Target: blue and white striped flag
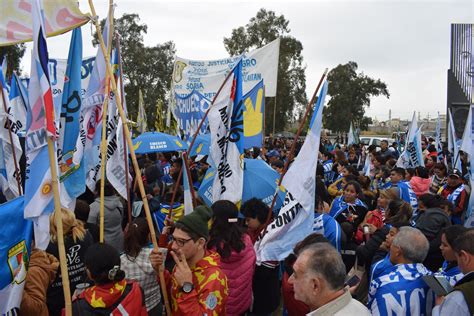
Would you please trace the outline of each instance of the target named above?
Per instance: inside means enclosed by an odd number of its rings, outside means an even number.
[[[60,120],[60,131],[58,140],[59,154],[60,177],[61,189],[61,202],[62,206],[68,209],[74,209],[74,200],[85,191],[85,175],[84,168],[73,164],[73,157],[80,130],[80,119],[82,102],[81,91],[82,44],[82,34],[80,28],[75,28],[72,33],[64,85],[62,96],[62,102]]]
[[[451,154],[452,158],[451,159],[451,167],[460,170],[462,170],[461,165],[461,161],[459,155],[459,150],[458,141],[455,130],[454,123],[451,111],[452,110],[448,109],[449,120],[448,129],[448,149]]]
[[[322,115],[324,104],[324,100],[327,93],[328,84],[327,80],[323,85],[318,99],[316,103],[309,130],[303,145],[299,153],[283,178],[282,185],[287,191],[284,203],[278,214],[275,218],[268,226],[265,235],[255,243],[255,247],[257,258],[257,263],[274,260],[279,261],[287,257],[292,251],[295,244],[311,233],[313,229],[314,219],[316,169],[318,161],[318,153],[320,142],[320,137],[322,126]]]
[[[86,92],[83,101],[81,115],[81,127],[80,136],[77,141],[76,147],[76,151],[73,156],[73,164],[77,166],[84,165],[86,176],[86,184],[90,190],[94,192],[98,173],[95,169],[100,165],[100,146],[102,131],[102,109],[105,96],[106,78],[106,62],[104,56],[100,47],[99,47],[96,55],[95,62]],[[110,28],[109,19],[107,18],[102,34],[107,48],[108,44],[108,40],[109,26]]]
[[[10,107],[8,111],[14,121],[11,128],[13,132],[20,136],[24,136],[26,131],[26,115],[28,100],[28,94],[26,88],[16,74],[15,72],[12,77],[10,92],[9,96],[10,102]]]
[[[418,127],[416,117],[416,113],[414,112],[411,123],[409,131],[407,136],[406,145],[404,150],[401,154],[397,162],[397,167],[408,168],[414,168],[418,166],[424,166],[424,160],[422,152],[421,143],[421,125],[419,129]]]
[[[25,188],[25,204],[24,217],[33,219],[36,247],[45,250],[49,242],[49,215],[53,212],[54,206],[51,173],[47,142],[48,133],[46,128],[47,118],[46,108],[53,109],[53,104],[48,69],[48,54],[46,44],[43,11],[39,0],[34,0],[32,8],[34,41],[31,66],[31,77],[29,85],[29,106],[27,114],[27,130],[25,143],[27,164]]]
[[[474,109],[474,105],[471,104],[469,114],[467,119],[462,142],[461,149],[469,155],[470,163],[470,184],[471,188],[474,188],[474,126],[473,121]],[[474,193],[471,192],[466,214],[465,227],[474,227]]]
[[[19,172],[19,160],[22,154],[22,150],[18,136],[15,132],[16,121],[8,111],[10,104],[8,94],[6,87],[6,81],[3,75],[2,69],[0,67],[0,84],[2,88],[0,99],[0,186],[6,198],[10,200],[21,195],[21,188],[19,188],[20,174],[18,174],[18,181],[17,178],[17,172]]]

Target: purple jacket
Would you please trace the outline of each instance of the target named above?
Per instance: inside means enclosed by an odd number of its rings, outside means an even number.
[[[248,234],[244,234],[243,236],[245,247],[239,254],[233,250],[229,258],[221,259],[221,268],[227,277],[229,293],[226,306],[226,316],[235,316],[243,314],[250,308],[252,301],[252,282],[256,261],[256,254],[251,239]]]

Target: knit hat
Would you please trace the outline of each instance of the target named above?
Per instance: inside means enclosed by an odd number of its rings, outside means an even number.
[[[202,205],[195,208],[194,211],[178,220],[177,223],[180,223],[185,226],[193,232],[200,236],[205,238],[206,240],[209,239],[209,235],[208,222],[212,217],[212,210],[206,206]]]

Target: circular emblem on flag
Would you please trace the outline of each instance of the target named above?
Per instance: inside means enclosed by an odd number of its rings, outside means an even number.
[[[43,195],[46,195],[50,193],[52,188],[51,184],[49,183],[47,183],[43,185],[41,191]]]
[[[214,293],[210,293],[206,299],[206,305],[209,310],[214,310],[217,305],[217,298]]]

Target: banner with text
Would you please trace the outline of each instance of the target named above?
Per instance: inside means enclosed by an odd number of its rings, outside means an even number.
[[[260,48],[239,56],[215,60],[193,60],[176,57],[172,79],[172,84],[174,92],[180,95],[187,95],[195,89],[205,97],[212,100],[226,76],[234,67],[238,61],[242,59],[243,72],[242,75],[242,84],[243,94],[247,93],[258,83],[263,79],[265,80],[265,91],[267,97],[274,97],[276,94],[278,66],[280,39],[277,39],[272,42]]]

